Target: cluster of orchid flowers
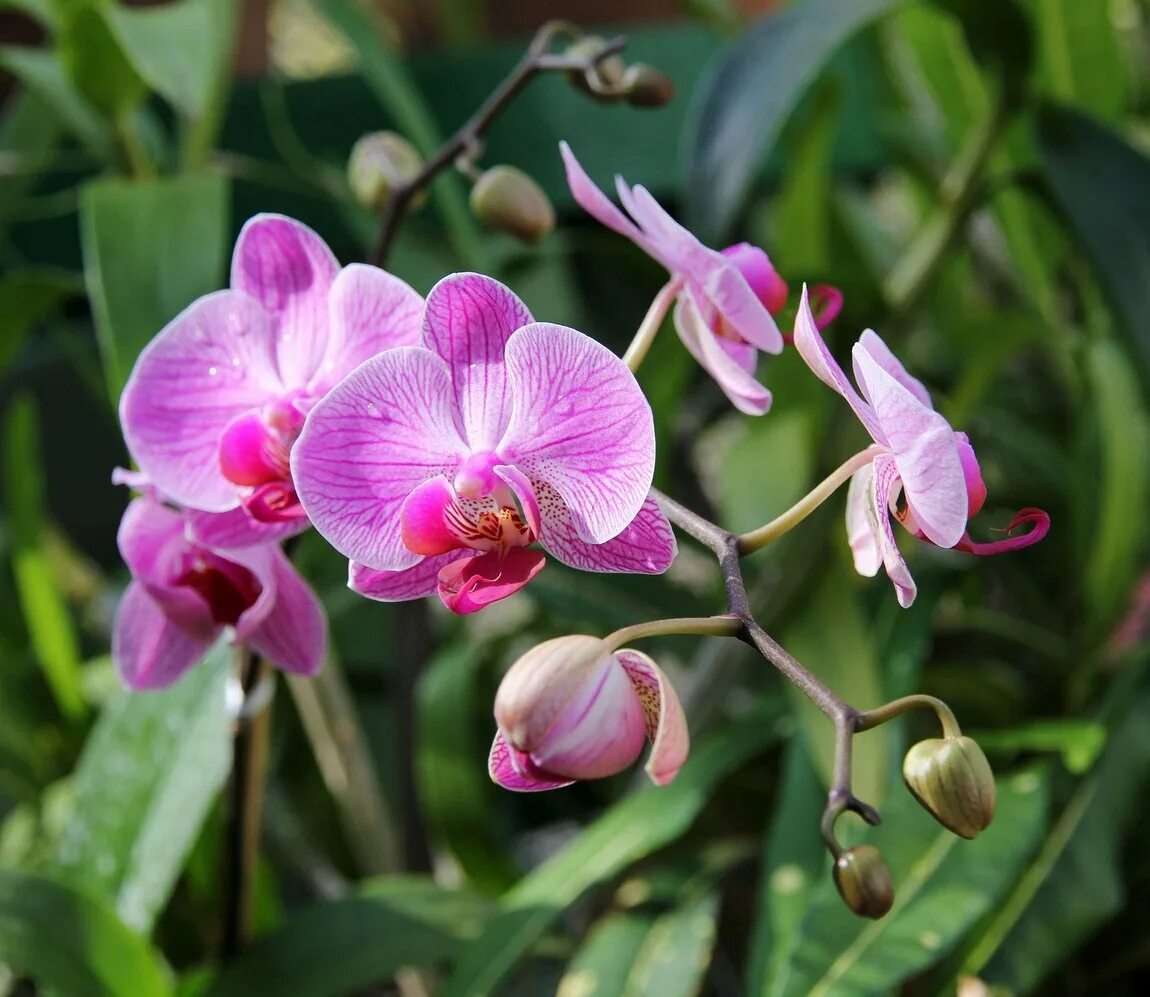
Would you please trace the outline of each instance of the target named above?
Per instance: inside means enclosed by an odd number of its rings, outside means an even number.
[[[759,352],[779,354],[787,341],[775,323],[790,294],[764,251],[744,243],[714,252],[674,221],[644,188],[617,182],[621,209],[593,184],[566,145],[561,148],[572,193],[590,214],[646,251],[671,275],[624,359],[575,329],[536,320],[509,287],[475,272],[447,275],[423,298],[403,281],[373,266],[340,265],[318,234],[286,216],[261,215],[246,223],[234,250],[230,287],[199,299],[173,320],[140,355],[121,399],[119,417],[136,471],[118,471],[114,479],[137,490],[119,529],[119,547],[133,577],[117,612],[113,651],[121,677],[133,690],[167,687],[195,664],[228,626],[236,641],[292,673],[313,675],[326,657],[326,623],[319,601],[283,552],[282,543],[312,526],[349,561],[349,586],[368,598],[393,602],[437,595],[449,610],[469,615],[520,590],[543,569],[547,554],[579,570],[661,574],[677,554],[672,527],[651,496],[656,446],[651,409],[632,373],[669,309],[682,342],[740,411],[760,416],[770,408],[771,394],[754,378]],[[820,332],[839,312],[842,296],[832,287],[801,291],[792,343],[813,372],[847,401],[874,442],[849,462],[847,532],[857,571],[871,577],[883,566],[903,607],[914,601],[915,585],[896,543],[891,517],[928,544],[985,555],[1041,540],[1050,522],[1041,510],[1021,510],[1010,528],[1029,523],[1029,532],[987,545],[971,541],[966,524],[982,507],[987,493],[970,442],[933,409],[926,390],[869,329],[853,348],[854,384],[830,354]],[[499,690],[489,772],[499,784],[518,791],[547,789],[622,771],[652,742],[648,771],[659,785],[672,779],[688,754],[687,722],[673,688],[654,661],[609,639],[575,636],[541,644],[513,665]]]

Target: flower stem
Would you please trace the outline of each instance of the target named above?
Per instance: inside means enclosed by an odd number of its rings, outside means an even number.
[[[730,615],[696,618],[673,618],[646,622],[622,628],[606,637],[603,641],[614,649],[638,639],[655,636],[672,635],[721,636],[738,636],[742,628],[742,622],[738,617]]]
[[[665,317],[681,286],[681,281],[672,278],[657,294],[653,300],[633,339],[622,358],[632,372],[636,371],[643,362],[661,327]]]
[[[753,553],[787,533],[812,513],[856,472],[871,462],[880,451],[878,447],[872,446],[852,456],[788,510],[760,528],[738,537],[740,554]]]
[[[935,697],[923,694],[917,694],[900,698],[870,711],[859,714],[856,720],[856,731],[861,732],[873,729],[911,709],[920,708],[929,708],[935,712],[941,724],[944,737],[949,738],[961,737],[961,730],[953,713],[945,703]]]

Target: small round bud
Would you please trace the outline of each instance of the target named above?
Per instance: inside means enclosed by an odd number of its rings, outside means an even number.
[[[614,102],[623,96],[621,92],[602,92],[593,85],[592,80],[598,81],[600,88],[605,88],[611,91],[619,91],[622,86],[627,67],[623,59],[615,53],[599,60],[587,71],[570,71],[567,75],[571,83],[578,89],[599,101],[607,103]],[[607,41],[603,37],[592,35],[586,35],[573,42],[566,50],[564,55],[574,59],[591,59],[602,50]]]
[[[839,892],[847,906],[856,914],[874,919],[882,918],[890,909],[893,903],[894,893],[890,872],[879,851],[871,845],[861,845],[843,852],[836,860],[833,871],[834,880]]]
[[[365,208],[376,213],[382,210],[392,190],[398,185],[411,181],[418,175],[424,164],[422,157],[412,144],[402,136],[392,131],[381,131],[364,135],[355,144],[348,160],[348,181],[356,201]]]
[[[962,736],[924,740],[914,745],[906,754],[903,765],[903,775],[907,786],[922,806],[944,826],[961,837],[973,839],[992,822],[995,810],[996,794],[994,776],[984,753],[972,739]]]
[[[675,96],[675,86],[671,79],[665,74],[651,66],[641,63],[634,63],[626,69],[621,84],[627,103],[637,107],[660,107],[668,103]]]
[[[500,165],[485,171],[479,178],[472,189],[470,199],[472,211],[483,224],[494,230],[506,232],[528,243],[537,243],[554,229],[555,223],[555,212],[547,196],[539,185],[528,175],[515,167]]]

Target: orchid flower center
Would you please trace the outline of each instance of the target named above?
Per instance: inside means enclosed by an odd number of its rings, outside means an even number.
[[[173,584],[190,588],[203,598],[209,608],[213,621],[219,624],[235,625],[242,614],[254,604],[263,589],[253,574],[245,568],[208,551],[196,549],[186,555],[181,571],[175,579]]]
[[[296,399],[281,399],[238,417],[226,428],[220,441],[219,456],[221,471],[228,480],[239,486],[242,504],[255,519],[262,522],[276,522],[304,515],[293,485],[290,472],[290,450],[303,427],[304,417]]]

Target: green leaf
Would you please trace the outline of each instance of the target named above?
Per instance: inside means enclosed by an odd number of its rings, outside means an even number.
[[[275,994],[279,997],[339,997],[390,980],[401,968],[425,966],[453,957],[467,939],[477,935],[490,904],[474,894],[441,888],[429,881],[413,878],[387,878],[365,882],[355,896],[292,912],[276,931],[260,939],[223,971],[208,992],[211,997],[246,997],[253,994]]]
[[[710,963],[714,946],[721,897],[717,887],[712,884],[706,888],[690,891],[682,903],[655,920],[638,953],[625,989],[623,997],[640,997],[657,994],[661,997],[692,997],[700,992]]]
[[[11,535],[13,572],[23,616],[36,657],[61,711],[66,717],[74,719],[84,715],[87,709],[82,692],[80,648],[75,626],[43,541],[44,484],[41,475],[45,459],[40,451],[36,408],[31,396],[20,395],[13,402],[5,425],[4,496]]]
[[[901,0],[855,0],[847,5],[838,0],[805,0],[765,16],[726,50],[697,90],[685,134],[685,175],[688,215],[692,228],[703,238],[719,242],[729,228],[762,162],[798,103],[836,51],[861,28],[898,6]]]
[[[593,926],[571,960],[557,988],[556,997],[583,997],[590,994],[623,994],[641,948],[655,920],[655,915],[649,912],[613,911],[598,920]]]
[[[1107,120],[1118,120],[1125,109],[1128,82],[1125,61],[1109,11],[1105,4],[1093,5],[1075,0],[1027,0],[1038,33],[1041,77],[1047,88],[1057,99],[1077,104]]]
[[[233,653],[222,640],[202,663],[196,666],[173,688],[160,692],[122,695],[102,713],[85,746],[74,775],[75,813],[59,844],[55,866],[61,877],[114,905],[124,922],[141,931],[148,931],[170,895],[189,852],[228,773],[231,760],[231,724],[224,697]]]
[[[162,997],[172,992],[169,974],[160,956],[148,943],[124,926],[110,910],[83,894],[47,878],[15,870],[0,870],[0,962],[19,975],[29,977],[42,988],[69,997]]]
[[[1061,719],[1063,720],[1035,721],[1012,729],[969,733],[986,752],[1056,751],[1061,754],[1063,763],[1069,772],[1078,775],[1085,773],[1091,768],[1106,745],[1107,733],[1105,726],[1093,720]]]
[[[226,73],[230,62],[236,18],[235,0],[180,0],[157,7],[110,6],[104,14],[117,40],[139,74],[153,90],[163,96],[185,115],[197,118],[206,111],[222,74]]]
[[[879,921],[864,921],[846,909],[832,884],[828,859],[824,865],[825,875],[809,906],[793,956],[779,972],[785,978],[769,992],[794,997],[857,997],[887,992],[941,958],[954,946],[968,928],[993,907],[1039,841],[1045,827],[1047,802],[1046,781],[1038,771],[1026,771],[999,783],[998,810],[992,825],[974,841],[966,842],[942,828],[920,809],[909,793],[900,793],[888,806],[882,826],[867,833],[866,840],[880,849],[892,870],[896,893],[894,909]]]
[[[753,757],[777,736],[776,724],[769,718],[761,717],[731,725],[693,750],[690,759],[668,787],[647,787],[617,804],[580,834],[567,848],[534,870],[503,898],[499,915],[491,919],[483,934],[462,953],[445,993],[456,997],[490,992],[558,916],[586,890],[681,836],[690,826],[719,782],[738,766]]]
[[[0,342],[0,376],[2,376],[21,350],[26,339],[37,325],[55,313],[64,300],[83,291],[82,285],[76,276],[63,270],[30,267],[12,271],[0,280],[0,315],[4,315],[5,337]]]
[[[227,254],[229,229],[229,189],[225,178],[214,175],[190,175],[148,182],[101,180],[86,185],[81,198],[81,233],[86,281],[92,302],[107,383],[113,400],[117,398],[140,350],[193,299],[220,288]]]
[[[1150,161],[1115,133],[1086,116],[1067,108],[1047,104],[1039,114],[1038,145],[1047,181],[1054,200],[1090,260],[1118,316],[1144,386],[1150,385],[1150,327],[1145,320],[1150,311]]]
[[[97,0],[77,0],[60,7],[61,19],[58,34],[58,57],[61,65],[77,91],[83,94],[86,100],[110,120],[121,120],[141,105],[147,94],[147,87],[113,33]]]

